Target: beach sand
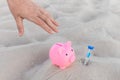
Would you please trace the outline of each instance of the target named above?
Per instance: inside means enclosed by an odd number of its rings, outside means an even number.
[[[1,0],[0,3],[0,80],[120,80],[120,1],[118,0],[34,0],[37,4],[43,6],[48,12],[52,13],[51,14],[59,24],[59,33],[56,33],[51,35],[46,32],[41,28],[33,23],[26,20],[24,22],[25,30],[25,34],[21,37],[18,36],[18,34],[16,24],[12,15],[9,10],[6,0]],[[72,47],[73,47],[75,51],[76,59],[74,63],[66,69],[62,70],[55,66],[51,64],[51,62],[49,58],[49,50],[52,45],[57,42],[62,42],[64,43],[68,41],[72,41]],[[87,66],[84,65],[80,62],[81,58],[84,58],[88,50],[87,47],[89,45],[93,45],[95,48],[94,53],[95,55],[91,57],[91,63]]]

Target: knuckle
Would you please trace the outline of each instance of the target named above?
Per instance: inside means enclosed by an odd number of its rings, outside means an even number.
[[[44,16],[44,21],[47,22],[49,22],[49,18],[45,17]]]
[[[44,12],[44,15],[49,15],[49,13],[48,12]]]
[[[20,30],[24,29],[20,26],[18,26],[18,29]]]
[[[49,18],[45,18],[47,19],[44,21],[49,22]]]
[[[43,22],[40,22],[41,26],[45,26],[47,25]]]
[[[39,20],[41,21],[37,21],[38,23],[41,27],[45,27],[46,25],[43,21]]]

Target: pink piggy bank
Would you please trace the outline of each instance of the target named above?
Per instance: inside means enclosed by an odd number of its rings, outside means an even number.
[[[69,41],[65,43],[57,43],[52,46],[49,53],[49,56],[51,60],[52,64],[56,65],[57,66],[61,68],[59,69],[64,69],[72,64],[75,60],[76,59],[74,50],[73,49],[71,46],[71,42]]]

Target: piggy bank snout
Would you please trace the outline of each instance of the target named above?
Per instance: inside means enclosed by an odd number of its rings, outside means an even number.
[[[70,58],[70,61],[71,63],[75,61],[75,56],[73,54]]]

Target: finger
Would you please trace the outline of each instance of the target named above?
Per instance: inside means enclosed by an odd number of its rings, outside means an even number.
[[[22,36],[24,33],[24,28],[23,23],[23,19],[19,17],[19,18],[16,19],[17,26],[19,34],[19,36]]]
[[[49,18],[50,18],[53,23],[57,26],[59,26],[58,22],[53,19],[50,15],[45,15]]]
[[[56,26],[51,22],[52,21],[48,19],[47,22],[48,25],[56,32],[58,32],[58,30]]]
[[[53,17],[49,14],[44,14],[49,18],[50,18],[53,23],[57,26],[59,26],[58,22],[53,19]]]
[[[40,26],[46,31],[51,34],[53,33],[53,31],[44,21],[37,17],[35,17],[35,18],[31,20],[31,21]]]
[[[49,27],[51,27],[53,31],[58,32],[56,25],[52,23],[52,21],[47,17],[45,15],[39,14],[39,16],[38,17],[45,21]]]
[[[46,16],[51,19],[51,20],[57,27],[59,25],[53,18],[45,9],[41,8],[40,9],[40,13],[44,14]]]

